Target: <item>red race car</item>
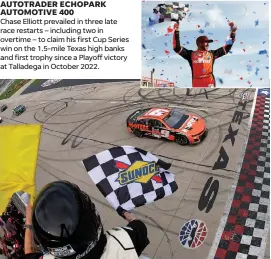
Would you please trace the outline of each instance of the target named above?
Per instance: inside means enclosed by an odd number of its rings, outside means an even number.
[[[180,145],[195,144],[200,142],[207,134],[207,130],[206,125],[204,119],[199,116],[195,114],[187,113],[184,111],[179,109],[161,108],[149,108],[147,109],[137,110],[128,117],[127,121],[127,125],[128,131],[134,133],[138,137],[142,137],[146,135],[152,136],[158,138],[165,138],[169,140],[174,141]]]

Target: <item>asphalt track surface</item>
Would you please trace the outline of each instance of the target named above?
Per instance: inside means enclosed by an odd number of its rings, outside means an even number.
[[[38,190],[47,183],[60,179],[64,179],[74,182],[90,195],[97,205],[106,229],[127,224],[110,206],[90,179],[81,162],[85,158],[116,145],[128,145],[140,147],[151,152],[166,161],[172,163],[171,171],[175,174],[177,183],[179,188],[173,195],[143,207],[137,208],[134,212],[137,217],[146,223],[151,244],[145,249],[144,254],[157,259],[198,259],[207,258],[218,228],[233,183],[238,176],[237,170],[248,135],[248,128],[255,89],[215,89],[201,90],[191,89],[188,94],[187,89],[139,89],[137,82],[122,82],[120,83],[110,83],[86,85],[78,88],[65,89],[61,88],[21,95],[12,100],[1,101],[0,104],[4,103],[8,104],[8,109],[1,114],[5,124],[24,123],[43,123],[43,128],[38,161],[36,182]],[[197,145],[183,147],[173,142],[148,138],[137,138],[126,130],[126,117],[137,109],[143,107],[180,107],[204,117],[210,132],[203,142]],[[181,246],[178,238],[181,226],[191,219],[200,219],[208,226],[208,233],[207,237],[202,245],[196,249],[187,249]],[[251,96],[245,110],[245,115],[239,127],[239,131],[233,148],[230,141],[223,142],[226,135],[234,113],[238,108],[240,94],[246,90]],[[198,210],[198,205],[201,194],[206,182],[211,176],[219,181],[220,187],[212,209],[209,213]],[[222,145],[228,152],[229,162],[226,168],[222,170],[212,170],[214,164],[217,160]],[[26,112],[16,118],[12,116],[12,106],[23,103],[26,107]]]
[[[127,80],[119,79],[114,79],[116,80],[110,79],[65,79],[60,81],[56,83],[51,84],[45,87],[41,85],[50,79],[43,79],[32,84],[31,87],[26,88],[21,94],[26,94],[35,92],[40,91],[51,89],[66,87],[72,86],[76,86],[90,84],[95,84],[99,83],[99,84],[111,82],[127,82]],[[133,80],[128,80],[131,81],[138,81],[138,85],[140,81],[135,79]]]

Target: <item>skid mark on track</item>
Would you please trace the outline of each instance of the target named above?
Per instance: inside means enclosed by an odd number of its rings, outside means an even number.
[[[90,91],[79,91],[80,94],[57,100],[49,101],[44,98],[40,102],[48,101],[50,103],[38,103],[35,101],[28,102],[38,106],[32,107],[34,114],[34,118],[41,123],[46,122],[43,129],[43,134],[49,136],[53,136],[59,140],[60,147],[66,149],[50,151],[44,148],[40,149],[43,153],[39,155],[39,162],[38,167],[57,179],[62,179],[69,178],[82,184],[88,188],[91,187],[87,183],[77,178],[75,174],[70,174],[50,165],[50,161],[60,162],[71,161],[78,162],[82,160],[78,152],[77,159],[72,159],[67,155],[74,150],[83,150],[87,148],[91,150],[104,149],[114,146],[117,146],[116,142],[134,140],[134,136],[117,137],[112,131],[113,141],[103,141],[103,136],[93,137],[93,133],[98,130],[102,122],[106,128],[109,122],[111,122],[116,114],[122,116],[137,109],[154,106],[174,105],[179,106],[197,113],[197,109],[206,109],[201,111],[206,119],[212,119],[221,118],[223,113],[236,109],[239,101],[237,96],[240,91],[235,89],[227,90],[214,89],[206,91],[193,89],[189,94],[183,89],[180,94],[177,90],[143,90],[134,85],[127,85],[126,91],[117,92],[118,97],[102,98],[96,98],[106,90],[100,86]],[[175,154],[162,155],[164,146],[176,144],[164,141],[154,143],[151,147],[150,151],[162,159],[172,162],[176,178],[181,177],[184,172],[188,171],[192,171],[208,176],[213,176],[230,180],[234,179],[234,171],[229,169],[221,170],[221,174],[212,172],[212,166],[203,162],[212,157],[213,153],[216,153],[223,139],[223,127],[229,125],[230,121],[220,121],[211,128],[210,132],[213,136],[209,137],[208,141],[210,141],[202,153],[198,161],[190,161],[175,156]],[[169,258],[174,257],[174,251],[172,247],[172,242],[167,234],[172,234],[177,237],[178,230],[172,231],[167,228],[164,228],[154,219],[143,213],[135,212],[136,215],[142,217],[144,222],[148,225],[154,227],[163,231],[165,239],[169,247]],[[191,199],[185,197],[186,192],[175,208],[167,209],[160,208],[155,204],[151,204],[150,209],[181,220],[176,214],[181,208],[182,201],[188,201]],[[76,105],[80,105],[80,102],[86,102],[84,106],[92,105],[93,109],[68,114],[65,109],[70,110],[73,106],[76,110]],[[101,201],[94,197],[90,197],[96,202],[108,208],[112,209],[108,203]],[[65,124],[71,125],[76,124],[70,131],[64,132]],[[69,118],[70,122],[63,122],[61,118]],[[227,189],[221,188],[219,192],[223,193],[227,192]],[[54,123],[49,119],[57,118],[58,122]],[[86,118],[76,118],[77,115],[86,116]],[[228,105],[225,109],[219,105]],[[212,142],[213,137],[217,137],[216,141]],[[102,108],[103,103],[109,107]],[[223,172],[230,172],[229,176]],[[219,108],[213,108],[215,104]],[[39,117],[41,113],[44,117]],[[123,120],[125,124],[126,116]],[[49,127],[54,125],[54,129]],[[126,128],[126,124],[121,126]],[[60,127],[55,130],[55,126]],[[65,158],[60,158],[62,154]],[[190,201],[195,203],[195,199]],[[55,109],[51,108],[56,105]],[[37,109],[36,113],[33,109]]]

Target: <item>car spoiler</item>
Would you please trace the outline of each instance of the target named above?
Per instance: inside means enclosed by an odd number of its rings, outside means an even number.
[[[137,117],[141,115],[145,112],[149,110],[149,108],[145,109],[139,109],[135,111],[131,114],[129,116],[126,121],[128,127],[128,122],[136,122]],[[136,114],[139,113],[138,115]]]
[[[133,113],[129,115],[126,121],[127,122],[127,126],[128,126],[128,122],[134,121],[135,119],[135,114],[139,112],[140,111],[142,111],[140,109],[133,112]]]

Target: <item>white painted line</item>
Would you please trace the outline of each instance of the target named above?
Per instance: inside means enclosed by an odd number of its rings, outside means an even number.
[[[196,108],[192,107],[185,107],[173,105],[170,105],[167,107],[172,108],[187,109],[187,110],[192,109],[193,110],[206,111],[206,113],[209,109]]]
[[[218,226],[217,231],[208,256],[207,259],[213,259],[215,258],[215,254],[218,248],[219,243],[221,239],[221,236],[224,230],[227,220],[231,207],[237,184],[242,166],[243,161],[245,154],[246,149],[250,131],[251,126],[255,108],[257,96],[258,88],[256,88],[253,102],[247,128],[247,137],[244,143],[239,162],[237,166],[236,174],[237,176],[231,188],[224,210],[223,215],[221,219],[219,227]]]
[[[87,104],[92,103],[92,101],[86,100],[72,100],[72,102],[76,103]]]
[[[262,239],[260,250],[260,253],[258,257],[259,259],[264,258],[266,250],[266,248],[267,240],[269,236],[270,218],[270,208],[269,203],[270,205],[270,201],[268,198],[267,205],[267,212],[265,215],[265,224],[264,233]],[[266,97],[266,99],[269,103],[265,105],[265,109],[269,111],[270,111],[270,105],[269,98]],[[270,127],[270,120],[265,121],[267,122],[264,121],[264,123],[268,123],[268,127]],[[270,135],[268,138],[270,144]],[[258,160],[262,159],[259,156]],[[270,177],[270,171],[269,174],[269,179]],[[269,189],[271,188],[268,185]],[[263,132],[262,135],[264,135]],[[270,159],[269,160],[270,162]]]

